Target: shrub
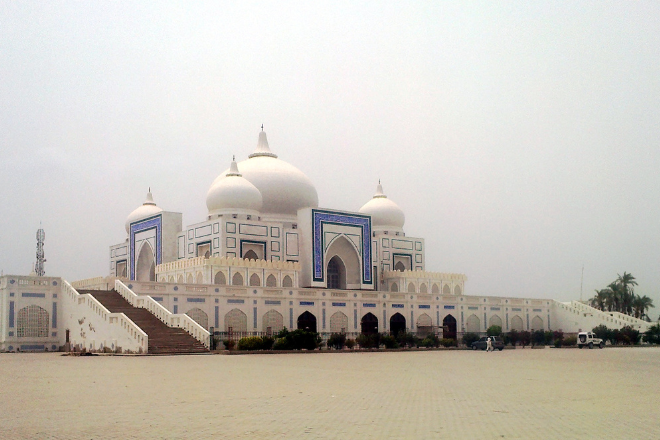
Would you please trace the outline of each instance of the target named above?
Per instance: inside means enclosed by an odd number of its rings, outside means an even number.
[[[562,346],[564,335],[562,331],[554,331],[553,334],[554,347],[559,348]]]
[[[468,347],[471,347],[472,343],[478,341],[480,338],[478,334],[474,333],[465,333],[462,338],[462,342]]]
[[[500,336],[502,332],[502,330],[501,326],[493,325],[487,329],[487,335],[490,336]]]
[[[645,332],[643,337],[644,342],[646,342],[652,344],[660,344],[660,323],[649,327],[649,329]]]
[[[249,337],[245,337],[240,339],[238,343],[238,349],[241,350],[251,351],[254,350],[259,350],[263,349],[263,341],[261,337],[255,336],[251,336]]]
[[[624,339],[624,343],[630,345],[638,345],[640,337],[640,332],[634,329],[630,326],[624,326],[620,331],[620,332]]]
[[[229,340],[224,340],[222,341],[224,345],[227,350],[233,350],[236,344],[234,340],[228,339]]]
[[[612,331],[605,326],[605,325],[602,324],[595,327],[592,330],[592,331],[597,339],[598,338],[605,340],[604,341],[613,339],[612,338]]]
[[[523,346],[524,347],[530,344],[532,337],[531,333],[528,331],[523,331],[519,333],[520,337],[520,341]]]
[[[545,342],[545,332],[542,330],[535,330],[531,335],[532,345],[543,345]]]
[[[511,330],[508,335],[511,345],[515,346],[520,340],[520,333],[516,330]]]
[[[544,344],[547,345],[551,345],[553,341],[554,338],[553,333],[552,331],[546,331],[544,334]]]
[[[444,338],[439,340],[440,344],[444,347],[448,347],[457,346],[457,341],[454,339],[452,339]]]
[[[380,344],[380,334],[376,333],[368,335],[364,334],[360,334],[356,339],[357,343],[359,344],[360,348],[379,348]]]
[[[501,336],[502,340],[504,344],[505,345],[509,345],[511,344],[511,340],[509,334],[507,333],[503,333]]]
[[[327,342],[327,344],[328,348],[341,349],[345,346],[346,342],[346,335],[342,333],[332,333]]]
[[[321,339],[318,333],[298,329],[287,333],[286,338],[290,343],[291,349],[302,349],[313,350],[320,345]]]
[[[422,341],[414,335],[414,334],[406,332],[400,332],[397,336],[397,340],[400,345],[406,347],[412,347],[417,345]]]
[[[291,348],[289,341],[287,338],[278,338],[274,340],[273,349],[276,350],[290,350]]]
[[[575,346],[577,343],[577,337],[575,336],[569,336],[565,338],[564,337],[562,344],[562,346]]]
[[[433,334],[429,334],[420,342],[420,346],[427,347],[436,347],[436,348],[440,346],[440,340],[437,335]]]
[[[385,334],[381,336],[380,342],[388,349],[392,349],[399,348],[399,344],[394,336]]]
[[[353,339],[347,339],[345,343],[345,346],[349,349],[353,349],[356,344],[355,340]]]
[[[262,337],[262,339],[263,342],[262,347],[263,350],[271,350],[274,344],[274,338],[270,336],[266,336]]]

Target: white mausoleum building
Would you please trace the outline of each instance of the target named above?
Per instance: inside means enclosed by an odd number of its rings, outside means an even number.
[[[208,214],[204,220],[184,227],[181,213],[162,210],[149,192],[144,203],[131,212],[126,221],[126,239],[110,247],[110,276],[69,283],[57,278],[7,276],[0,278],[0,350],[55,349],[65,343],[65,330],[70,344],[93,349],[121,347],[133,351],[146,351],[144,331],[110,312],[89,295],[81,294],[75,289],[117,289],[132,304],[149,310],[170,326],[182,326],[202,340],[208,332],[242,334],[258,332],[276,333],[284,327],[312,329],[322,333],[343,332],[433,332],[452,339],[465,332],[483,333],[490,325],[499,325],[504,330],[559,330],[573,332],[603,323],[611,327],[633,325],[643,328],[644,322],[622,315],[600,312],[575,302],[567,304],[548,299],[475,296],[466,294],[466,275],[428,271],[424,238],[406,235],[404,213],[378,183],[375,194],[356,212],[321,208],[314,184],[303,172],[278,157],[269,147],[265,131],[261,131],[255,151],[239,163],[234,162],[212,182],[206,196]]]

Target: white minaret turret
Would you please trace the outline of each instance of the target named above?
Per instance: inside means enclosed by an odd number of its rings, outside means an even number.
[[[43,246],[44,248],[45,234],[44,230],[39,228],[36,235],[37,241],[36,263],[34,267],[34,271],[37,276],[44,276],[45,274],[44,264],[46,261]]]

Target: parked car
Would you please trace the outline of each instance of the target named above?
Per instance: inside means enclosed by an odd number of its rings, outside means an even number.
[[[481,349],[482,350],[486,350],[487,346],[487,342],[488,336],[482,337],[477,341],[473,342],[471,346],[473,350]],[[501,338],[497,336],[490,336],[492,344],[493,349],[497,349],[502,351],[504,347],[504,344]]]
[[[592,332],[581,332],[578,334],[577,343],[578,347],[581,349],[586,346],[591,350],[594,346],[598,346],[601,350],[604,346],[604,342],[601,338],[596,338]]]

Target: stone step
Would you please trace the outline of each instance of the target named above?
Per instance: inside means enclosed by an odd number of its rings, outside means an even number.
[[[204,353],[209,352],[207,348],[183,329],[169,327],[145,309],[139,308],[135,308],[116,291],[80,290],[79,293],[83,294],[88,293],[93,296],[111,312],[116,313],[123,313],[148,335],[148,352],[151,354],[177,354]]]

